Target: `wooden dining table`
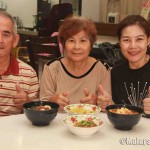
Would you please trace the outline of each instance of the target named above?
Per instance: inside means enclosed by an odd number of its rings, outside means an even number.
[[[132,130],[124,131],[119,130],[115,129],[108,119],[106,113],[101,112],[98,114],[105,123],[103,127],[99,129],[100,130],[90,137],[80,137],[72,134],[62,122],[62,119],[68,114],[64,113],[59,113],[56,117],[51,123],[50,125],[41,127],[32,125],[30,121],[26,118],[25,114],[15,115],[3,117],[0,118],[0,149],[3,150],[150,150],[150,119],[142,117],[140,121]]]

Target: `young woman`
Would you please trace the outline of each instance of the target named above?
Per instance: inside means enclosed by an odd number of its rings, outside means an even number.
[[[114,103],[119,104],[129,104],[137,106],[144,108],[144,111],[146,115],[147,113],[146,117],[150,117],[150,57],[148,53],[150,42],[150,26],[147,20],[145,20],[142,16],[138,15],[129,15],[120,22],[118,28],[118,36],[121,49],[122,53],[126,60],[127,61],[123,64],[117,67],[113,68],[111,72],[112,92],[112,98]],[[105,110],[106,106],[110,104],[110,101],[105,97],[109,95],[105,90],[101,90],[102,88],[100,90],[104,93],[102,97],[99,97],[98,102],[97,100],[98,105],[103,109],[101,110]]]
[[[122,53],[126,59],[128,61],[122,65],[118,67],[112,69],[111,78],[112,76],[112,98],[115,104],[116,103],[122,103],[135,105],[144,108],[144,112],[148,114],[150,114],[150,97],[149,99],[150,93],[150,57],[148,53],[148,49],[150,44],[150,25],[147,20],[145,20],[142,16],[138,15],[131,15],[129,16],[128,16],[119,23],[118,32],[118,36],[121,49]]]

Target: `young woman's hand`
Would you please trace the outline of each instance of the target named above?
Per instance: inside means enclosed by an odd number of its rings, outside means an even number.
[[[150,114],[150,98],[145,98],[143,101],[144,108],[144,112],[147,114]]]
[[[149,97],[144,99],[143,101],[144,111],[146,114],[150,114],[150,86],[149,88]]]

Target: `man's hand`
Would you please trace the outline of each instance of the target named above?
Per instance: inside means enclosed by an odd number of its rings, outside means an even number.
[[[16,85],[16,90],[17,92],[13,99],[15,105],[18,109],[22,109],[23,104],[29,100],[29,98],[26,92],[22,89],[18,83]]]

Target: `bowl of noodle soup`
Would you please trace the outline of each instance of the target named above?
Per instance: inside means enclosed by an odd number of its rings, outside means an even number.
[[[28,102],[23,105],[23,110],[26,117],[32,124],[32,125],[39,126],[46,126],[50,124],[55,118],[57,116],[58,108],[59,110],[59,105],[56,103],[48,101],[30,101],[32,102]]]
[[[109,120],[114,126],[116,129],[123,130],[130,130],[136,125],[137,125],[141,118],[143,111],[140,107],[135,106],[131,105],[119,104],[113,104],[115,105],[110,105],[106,107],[107,116]]]

